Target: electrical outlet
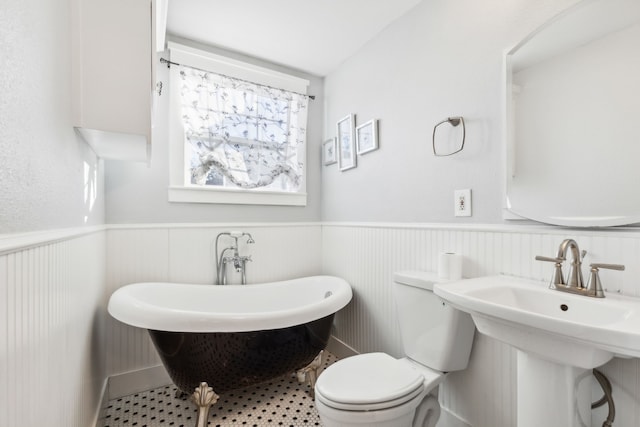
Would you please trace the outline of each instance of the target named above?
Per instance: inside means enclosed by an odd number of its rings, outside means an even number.
[[[454,201],[455,205],[454,209],[454,213],[456,217],[465,217],[472,216],[472,212],[471,210],[472,206],[471,199],[471,189],[465,189],[463,190],[455,190],[454,195]]]

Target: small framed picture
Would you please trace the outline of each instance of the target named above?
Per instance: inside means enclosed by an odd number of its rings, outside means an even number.
[[[378,149],[378,119],[372,119],[361,125],[357,126],[355,131],[356,135],[357,149],[357,154],[364,154]]]
[[[337,139],[340,168],[342,171],[357,167],[356,166],[356,156],[354,136],[355,136],[355,127],[354,129],[355,117],[352,113],[337,122]]]
[[[337,163],[336,142],[336,138],[332,138],[325,141],[322,146],[322,152],[323,164],[326,165]]]

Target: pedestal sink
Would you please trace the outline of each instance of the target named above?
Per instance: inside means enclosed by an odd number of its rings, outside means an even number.
[[[545,283],[505,276],[492,276],[439,284],[434,287],[435,293],[456,308],[471,315],[479,332],[517,348],[518,427],[551,426],[556,427],[590,427],[591,369],[602,365],[615,357],[640,357],[640,298],[627,297],[607,294],[607,298],[593,298],[550,290]]]

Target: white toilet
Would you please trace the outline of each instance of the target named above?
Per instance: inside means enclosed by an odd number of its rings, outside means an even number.
[[[451,307],[433,293],[433,285],[438,282],[437,273],[416,271],[394,273],[394,293],[405,358],[396,359],[384,353],[371,353],[358,355],[341,360],[327,368],[319,377],[315,386],[315,401],[318,412],[325,427],[434,427],[440,415],[440,408],[436,395],[432,394],[448,372],[465,369],[468,363],[475,327],[470,316]]]

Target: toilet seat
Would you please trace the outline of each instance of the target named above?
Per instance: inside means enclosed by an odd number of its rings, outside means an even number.
[[[368,353],[341,360],[335,363],[318,378],[316,385],[316,399],[328,406],[337,409],[352,411],[370,411],[391,408],[401,405],[425,393],[425,375],[404,361],[396,359],[384,353]]]

